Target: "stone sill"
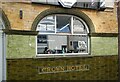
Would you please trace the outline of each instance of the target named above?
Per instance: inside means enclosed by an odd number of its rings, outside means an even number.
[[[59,57],[61,56],[56,57],[52,56],[54,57],[40,57],[26,58],[7,58],[5,59],[10,60],[19,59],[17,60],[26,59],[44,59],[42,60],[47,59],[57,59],[55,60],[60,59],[72,59],[76,58],[74,59],[79,58],[88,58],[101,57],[110,57],[114,56],[118,57],[118,53],[117,55],[86,55],[72,56],[63,56]]]

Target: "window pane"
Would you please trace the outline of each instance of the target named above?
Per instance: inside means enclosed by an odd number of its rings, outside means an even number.
[[[87,32],[87,30],[82,20],[79,19],[74,17],[73,20],[73,33],[78,34],[86,34]]]
[[[37,54],[43,54],[43,52],[45,48],[46,46],[47,48],[47,35],[38,35],[37,38]]]
[[[38,38],[39,42],[38,40],[38,54],[58,54],[73,53],[88,53],[88,45],[87,47],[88,43],[88,39],[86,38],[89,38],[85,35],[65,35],[67,36],[63,35],[65,36],[61,35],[39,35]]]
[[[40,31],[42,33],[55,33],[55,16],[48,16],[44,18],[39,22],[39,24],[37,26],[37,31]]]
[[[88,39],[87,35],[75,35],[71,36],[68,36],[69,45],[68,43],[69,47],[69,50],[74,50],[74,53],[88,53]],[[75,50],[76,50],[76,51],[75,52]]]
[[[69,16],[56,16],[57,21],[56,19],[57,25],[57,32],[60,33],[70,33],[71,31],[71,16],[67,15]]]

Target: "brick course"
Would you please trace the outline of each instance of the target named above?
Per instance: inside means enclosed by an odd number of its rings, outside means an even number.
[[[7,59],[7,80],[117,80],[118,78],[118,59],[117,61],[118,57],[116,56],[105,56],[101,57],[95,57],[77,58],[54,58],[48,59],[50,58],[42,59],[24,59],[25,58],[19,59]],[[60,66],[73,65],[82,65],[85,64],[89,65],[89,70],[87,71],[81,71],[75,72],[77,71],[69,72],[58,73],[44,74],[39,74],[38,69],[38,67]]]

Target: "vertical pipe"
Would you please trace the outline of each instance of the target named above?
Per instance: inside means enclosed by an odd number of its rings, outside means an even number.
[[[6,42],[5,37],[6,39],[5,34],[2,30],[2,29],[6,28],[3,26],[5,26],[2,19],[2,14],[0,12],[0,82],[3,80],[6,80],[6,44],[5,40]]]
[[[6,80],[6,36],[4,32],[2,34],[2,49],[3,53],[1,54],[3,54],[2,61],[2,65],[3,77],[2,75],[3,80]]]
[[[2,31],[0,29],[0,82],[2,82],[3,78],[2,79],[3,73],[3,72],[2,69],[3,71],[2,62],[3,58],[1,57],[3,56],[2,51],[3,53],[2,48]]]
[[[2,38],[2,32],[3,34],[2,27],[2,19],[1,18],[2,16],[0,11],[0,82],[3,80],[3,47],[2,49],[3,44],[1,43],[3,43]]]

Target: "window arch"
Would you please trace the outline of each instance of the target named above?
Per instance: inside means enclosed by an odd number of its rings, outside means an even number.
[[[5,29],[5,26],[3,25],[5,25],[0,15],[0,30]]]
[[[60,56],[64,55],[65,56],[70,55],[74,55],[89,54],[89,37],[88,35],[89,31],[88,26],[84,20],[76,16],[63,14],[52,14],[54,15],[49,15],[45,17],[41,20],[39,21],[37,25],[37,29],[35,30],[39,31],[37,38],[37,56],[48,56],[52,55],[51,56],[55,55],[57,56],[62,55]]]
[[[11,26],[9,21],[5,13],[1,8],[0,11],[0,22],[2,25],[2,29],[7,29],[5,30],[11,29]]]

